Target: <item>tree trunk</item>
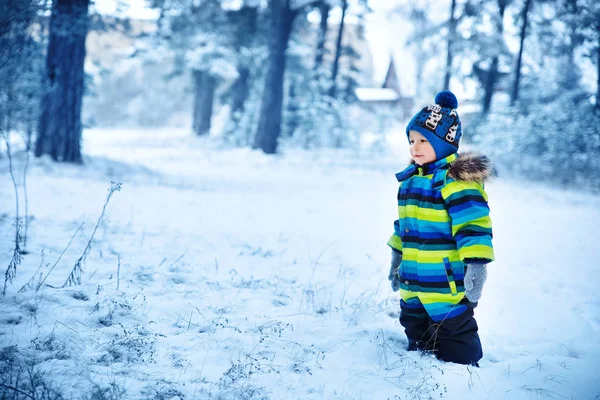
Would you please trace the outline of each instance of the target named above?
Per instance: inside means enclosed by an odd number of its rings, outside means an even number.
[[[499,56],[497,55],[493,57],[491,65],[487,75],[487,77],[484,89],[484,95],[482,111],[483,115],[487,116],[490,110],[493,95],[498,75]],[[496,29],[498,37],[501,38],[504,30],[503,21],[504,15],[508,0],[498,0],[499,14],[499,18]]]
[[[492,61],[490,68],[486,77],[486,81],[484,89],[483,114],[486,115],[489,113],[494,90],[495,90],[495,84],[497,79],[498,61],[498,56],[495,56]]]
[[[236,43],[235,50],[239,53],[243,47],[251,45],[252,38],[256,33],[256,24],[258,15],[258,11],[256,7],[243,6],[240,10],[240,18],[241,20],[238,24]],[[244,105],[249,93],[249,86],[250,70],[248,66],[248,62],[240,61],[237,67],[238,77],[232,88],[232,96],[231,109],[232,117],[236,115],[244,110]]]
[[[193,130],[198,135],[207,135],[210,131],[215,89],[216,87],[216,79],[206,71],[193,70],[194,78],[194,83],[195,89]]]
[[[37,157],[47,153],[56,161],[81,163],[82,159],[81,154],[81,136],[82,132],[81,113],[84,88],[84,63],[86,54],[85,43],[89,25],[88,12],[89,0],[54,0],[52,8],[52,13],[50,21],[50,35],[47,54],[46,67],[49,90],[43,97],[35,151]]]
[[[298,81],[297,77],[290,80],[288,91],[288,97],[286,114],[287,128],[286,137],[293,137],[297,128],[299,124],[297,91]]]
[[[336,93],[336,82],[339,66],[339,61],[341,56],[343,31],[344,31],[345,17],[348,6],[348,0],[342,0],[342,15],[339,27],[338,34],[336,42],[336,49],[334,61],[332,71],[331,83],[331,87],[329,93],[330,97],[335,97]]]
[[[328,18],[331,7],[325,3],[320,3],[319,8],[321,19],[319,27],[319,32],[318,36],[316,54],[314,68],[315,71],[319,69],[322,65],[325,51],[325,46],[328,29]]]
[[[596,50],[597,52],[597,85],[596,102],[595,106],[597,111],[600,112],[600,23],[597,27],[598,41],[598,46]]]
[[[577,0],[567,0],[567,6],[569,17],[568,27],[570,32],[569,33],[569,44],[567,52],[569,69],[570,68],[575,66],[575,51],[577,47],[578,43],[578,33],[577,31],[578,27],[576,22],[573,22],[573,18],[577,16],[579,11],[578,8]]]
[[[523,19],[520,34],[520,44],[517,61],[515,69],[515,79],[513,85],[511,96],[511,105],[514,105],[518,99],[521,74],[522,56],[523,54],[524,42],[526,35],[526,31],[528,23],[528,15],[532,0],[526,0],[523,11]]]
[[[453,43],[455,39],[456,31],[456,21],[454,16],[456,7],[456,0],[452,0],[451,5],[449,24],[449,28],[447,46],[447,52],[444,82],[443,87],[444,90],[449,90],[450,88],[451,71],[452,67],[453,53]]]
[[[14,82],[8,82],[6,89],[6,104],[7,106],[5,112],[5,130],[8,137],[12,129],[12,124],[13,98]],[[16,73],[14,70],[11,72]]]
[[[264,90],[257,130],[252,147],[256,149],[261,149],[267,154],[275,154],[277,147],[277,142],[281,132],[281,127],[283,96],[283,87],[286,58],[286,53],[294,19],[298,13],[291,9],[287,0],[271,0],[269,4],[271,15],[272,32],[269,45],[269,56]]]
[[[245,66],[238,66],[238,77],[233,86],[232,91],[232,97],[231,110],[232,116],[236,115],[244,110],[244,105],[249,93],[249,84],[250,70]]]

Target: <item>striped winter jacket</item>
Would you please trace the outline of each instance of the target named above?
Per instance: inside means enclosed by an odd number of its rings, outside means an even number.
[[[465,154],[461,155],[454,154],[423,167],[413,164],[395,176],[399,182],[398,203],[399,219],[394,222],[394,233],[388,241],[388,245],[404,254],[399,270],[401,279],[400,296],[405,303],[421,302],[432,319],[437,322],[460,314],[466,309],[466,305],[458,304],[464,297],[464,278],[465,264],[469,262],[490,263],[494,258],[492,243],[492,229],[487,199],[483,183],[492,173],[488,157]]]

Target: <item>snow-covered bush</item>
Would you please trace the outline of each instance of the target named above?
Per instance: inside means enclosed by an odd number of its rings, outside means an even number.
[[[565,186],[576,187],[596,191],[600,190],[600,114],[591,102],[589,93],[577,84],[567,84],[566,79],[577,79],[566,72],[563,81],[547,82],[540,80],[536,82],[535,89],[528,91],[529,95],[515,107],[507,108],[489,116],[486,122],[473,124],[472,130],[476,130],[475,140],[494,161],[499,171],[517,175],[529,180],[554,182]]]
[[[343,80],[345,85],[341,87],[336,96],[331,96],[331,72],[324,66],[315,70],[312,61],[313,47],[301,40],[293,41],[288,52],[288,65],[286,73],[282,134],[280,141],[289,146],[307,148],[305,149],[328,147],[338,148],[351,147],[358,142],[358,131],[356,121],[349,118],[349,110],[355,99],[350,81],[354,83],[350,78],[345,76]],[[344,65],[340,73],[348,75],[348,66]]]
[[[344,148],[351,147],[358,142],[358,132],[353,124],[347,119],[348,109],[348,104],[338,98],[334,98],[322,93],[317,89],[303,88],[302,93],[289,98],[290,104],[285,114],[286,122],[283,141],[288,145],[307,149],[327,147],[334,148]],[[306,82],[306,87],[312,86],[310,82]]]

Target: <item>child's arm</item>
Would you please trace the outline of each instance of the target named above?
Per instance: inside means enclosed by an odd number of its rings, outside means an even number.
[[[395,221],[394,222],[394,232],[391,236],[387,243],[392,249],[402,253],[402,241],[400,237],[399,226],[399,221],[397,220]]]
[[[442,190],[442,195],[445,201],[447,210],[451,219],[453,236],[456,242],[460,258],[464,263],[473,262],[480,264],[486,264],[494,260],[494,255],[492,243],[492,227],[487,200],[487,195],[479,182],[451,181]]]

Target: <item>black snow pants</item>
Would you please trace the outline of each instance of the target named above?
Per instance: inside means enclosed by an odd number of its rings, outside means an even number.
[[[455,317],[438,322],[434,322],[429,316],[423,306],[410,305],[401,300],[400,303],[401,307],[400,322],[405,329],[409,344],[407,350],[414,350],[431,351],[440,359],[444,361],[470,365],[476,365],[483,355],[477,324],[474,318],[474,309],[477,304],[469,301],[465,298],[460,302],[467,307],[464,312]]]

